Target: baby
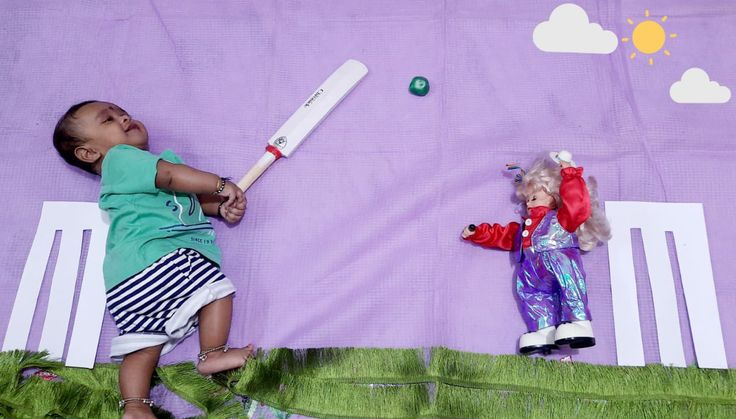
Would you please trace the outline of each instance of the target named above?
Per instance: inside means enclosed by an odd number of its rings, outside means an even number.
[[[73,106],[59,119],[53,135],[54,146],[67,163],[101,177],[99,206],[109,214],[110,222],[104,265],[107,307],[120,333],[111,343],[111,358],[122,362],[119,374],[119,382],[125,418],[153,417],[149,392],[151,377],[161,354],[167,353],[199,327],[200,354],[197,369],[203,375],[241,367],[251,355],[254,347],[229,348],[227,342],[231,324],[233,284],[219,269],[220,251],[216,244],[213,227],[205,216],[218,216],[230,223],[238,222],[244,214],[246,202],[243,192],[226,178],[186,166],[179,156],[168,150],[158,155],[148,152],[148,133],[145,126],[115,104],[98,101],[86,101]]]

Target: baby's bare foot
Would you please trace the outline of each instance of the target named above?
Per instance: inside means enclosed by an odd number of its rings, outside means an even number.
[[[208,353],[206,359],[198,363],[197,368],[198,372],[203,375],[208,375],[223,371],[229,370],[241,367],[245,364],[248,358],[252,357],[254,348],[252,344],[250,344],[243,348],[231,348],[224,352],[220,350]]]

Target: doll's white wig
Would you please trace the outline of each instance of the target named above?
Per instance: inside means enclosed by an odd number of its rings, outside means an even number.
[[[517,178],[516,197],[524,203],[528,194],[541,190],[545,191],[554,198],[557,208],[561,207],[560,189],[561,179],[560,168],[547,159],[538,159],[529,170],[523,172],[523,176]],[[599,203],[597,193],[597,182],[594,177],[588,177],[586,184],[589,192],[591,205],[591,216],[575,231],[581,250],[587,251],[591,250],[601,242],[609,241],[611,237],[611,231],[609,223]]]

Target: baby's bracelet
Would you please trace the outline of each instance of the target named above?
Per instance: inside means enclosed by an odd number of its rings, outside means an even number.
[[[218,181],[217,188],[215,192],[213,192],[213,195],[218,195],[224,191],[226,184],[230,179],[229,177],[220,177]]]

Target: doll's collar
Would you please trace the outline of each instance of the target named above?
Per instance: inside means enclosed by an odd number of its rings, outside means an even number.
[[[543,217],[545,215],[551,210],[551,208],[547,206],[539,206],[528,209],[528,211],[530,218],[534,218],[534,219]]]

